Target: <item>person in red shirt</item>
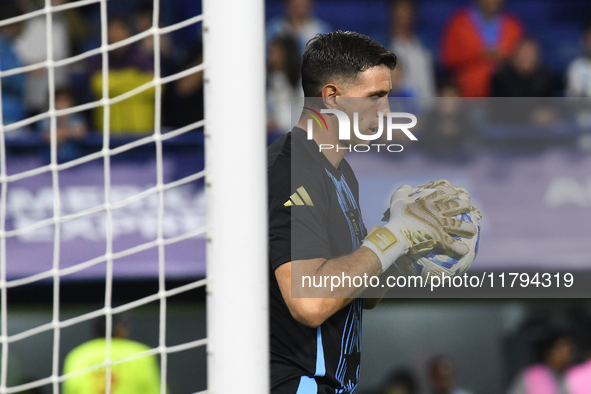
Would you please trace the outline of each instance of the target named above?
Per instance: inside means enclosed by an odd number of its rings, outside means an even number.
[[[462,8],[452,15],[445,29],[442,46],[442,63],[454,74],[462,96],[467,97],[485,97],[490,96],[490,84],[492,75],[498,66],[506,59],[511,56],[523,37],[523,29],[519,19],[501,10],[505,0],[474,0],[474,5]]]

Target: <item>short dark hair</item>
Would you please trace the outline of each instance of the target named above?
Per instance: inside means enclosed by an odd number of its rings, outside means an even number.
[[[269,46],[278,45],[283,48],[286,62],[286,70],[285,70],[288,80],[292,87],[297,87],[300,80],[301,60],[297,41],[293,36],[287,35],[276,36],[271,42]]]
[[[57,99],[57,97],[62,96],[68,96],[73,99],[74,99],[74,93],[72,89],[68,86],[62,86],[64,87],[56,88],[55,91],[54,95]]]
[[[407,3],[412,6],[410,7],[416,8],[417,5],[415,0],[391,0],[389,1],[390,9],[391,9],[396,5],[400,3]]]
[[[566,339],[570,340],[572,337],[571,333],[567,330],[561,329],[551,328],[544,332],[541,336],[534,344],[534,348],[535,356],[538,362],[544,362],[549,352],[557,345],[560,340]]]
[[[341,30],[315,36],[307,44],[303,57],[301,69],[302,85],[306,97],[317,97],[320,93],[322,86],[334,79],[340,80],[344,79],[353,80],[362,72],[370,68],[383,65],[391,69],[395,68],[397,61],[395,54],[369,37],[355,32]]]
[[[136,15],[141,14],[147,14],[152,15],[153,13],[153,3],[148,1],[143,1],[139,3],[138,3],[135,8],[135,13]]]
[[[106,316],[101,316],[95,320],[93,328],[95,338],[102,338],[106,337]],[[120,313],[116,314],[112,314],[112,325],[111,323],[112,331],[112,335],[116,328],[120,326],[127,328],[130,322],[128,316],[124,313]]]

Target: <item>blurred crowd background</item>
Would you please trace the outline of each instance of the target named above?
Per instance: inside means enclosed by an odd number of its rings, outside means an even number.
[[[463,152],[467,159],[492,146],[502,151],[544,148],[557,145],[586,155],[591,149],[591,92],[591,2],[587,0],[396,0],[355,1],[349,0],[266,0],[267,126],[270,142],[292,127],[291,106],[294,97],[302,96],[298,69],[306,42],[316,34],[339,29],[363,32],[394,51],[400,60],[392,75],[391,106],[418,114],[421,151],[447,159]],[[368,313],[365,326],[361,394],[462,394],[466,393],[553,394],[591,393],[589,358],[591,346],[591,304],[585,300],[539,301],[534,300],[504,301],[407,301],[385,300],[378,310]],[[49,161],[50,121],[42,115],[49,109],[50,94],[47,68],[42,65],[25,73],[2,77],[2,116],[4,125],[19,124],[5,134],[9,157],[33,157]],[[101,21],[98,3],[53,13],[53,61],[60,61],[101,47]],[[98,54],[54,68],[55,109],[62,110],[91,103],[103,98],[102,56]],[[47,55],[45,15],[0,28],[0,70],[5,71],[46,61]],[[154,74],[154,43],[151,35],[109,52],[109,96],[117,97],[151,80]],[[64,162],[102,149],[103,115],[99,107],[57,117],[58,161]],[[200,71],[164,86],[161,107],[163,133],[203,120],[203,75]],[[154,133],[155,89],[150,89],[111,106],[110,126],[111,147]],[[168,76],[202,63],[201,23],[161,36],[161,75]],[[108,0],[107,38],[112,45],[152,28],[153,2],[141,0]],[[51,375],[51,335],[42,335],[27,344],[14,344],[12,385]],[[205,332],[204,294],[198,293],[170,305],[171,342],[181,343]],[[14,290],[14,333],[49,321],[49,284]],[[205,352],[200,350],[170,362],[170,393],[192,392],[206,388]],[[104,281],[91,284],[63,284],[63,314],[78,315],[102,299]],[[160,26],[168,26],[201,13],[201,3],[193,0],[167,0],[160,3]],[[158,307],[154,305],[131,316],[137,329],[131,337],[153,347],[158,345]],[[203,132],[199,129],[166,142],[167,152],[203,156]],[[1,0],[0,21],[43,8],[44,0]],[[92,337],[90,324],[82,324],[63,335],[60,363],[69,351]],[[122,280],[118,285],[119,301],[132,301],[153,288],[153,280],[131,286]],[[571,391],[565,384],[567,375],[579,384],[583,391]],[[154,151],[143,150],[128,159],[142,160]],[[51,0],[58,7],[69,0]],[[236,59],[235,72],[240,72],[240,59]],[[49,385],[37,392],[50,392]]]
[[[52,24],[53,60],[58,62],[101,47],[101,24],[99,3],[53,13]],[[5,125],[25,120],[47,112],[50,103],[48,69],[43,65],[28,72],[2,78],[3,121]],[[103,94],[102,55],[98,54],[55,67],[53,81],[56,111],[100,100]],[[108,52],[109,64],[108,91],[111,98],[127,92],[153,79],[155,65],[153,36],[149,36]],[[45,14],[0,28],[1,71],[37,64],[47,59],[47,34]],[[165,87],[161,107],[162,120],[160,126],[166,129],[177,128],[203,119],[203,102],[202,73],[195,73]],[[202,60],[201,35],[201,24],[197,23],[160,37],[160,75],[166,76],[200,64]],[[113,136],[140,136],[152,133],[154,129],[155,89],[150,89],[111,106],[110,131]],[[97,140],[92,138],[103,131],[102,107],[60,116],[57,121],[57,138],[60,162],[80,156],[80,146]],[[153,6],[151,1],[108,1],[108,19],[105,32],[109,45],[120,42],[152,28]],[[50,123],[47,118],[37,122],[27,122],[7,135],[15,147],[41,148],[41,154],[48,156],[47,149],[42,148],[48,144]],[[201,14],[201,5],[191,1],[174,1],[160,7],[160,25],[166,26]],[[3,0],[0,4],[0,19],[5,19],[42,9],[45,2],[37,0]],[[54,0],[51,4],[58,6],[66,4],[69,0]]]
[[[505,109],[515,105],[494,105],[495,99],[487,101],[494,123],[520,123],[518,131],[487,127],[490,119],[482,118],[477,110],[464,111],[463,105],[445,104],[448,100],[427,101],[436,97],[453,98],[495,97],[525,98],[588,97],[591,93],[591,5],[585,0],[378,0],[358,3],[352,1],[270,0],[266,3],[267,82],[267,127],[271,137],[291,129],[291,102],[302,95],[298,72],[305,43],[316,34],[338,29],[355,31],[368,35],[394,51],[400,63],[392,73],[393,89],[390,95],[400,106],[422,117],[424,147],[455,145],[464,140],[515,139],[532,134],[531,126],[538,126],[537,139],[560,136],[586,149],[591,145],[587,132],[590,118],[587,101],[544,101],[538,104],[526,104],[525,114],[507,115]],[[22,126],[6,135],[15,145],[42,149],[49,141],[49,119],[21,122],[49,110],[48,69],[41,65],[25,73],[2,78],[3,123],[7,125],[17,122]],[[59,61],[99,48],[101,44],[100,8],[97,3],[53,13],[53,61]],[[94,102],[102,98],[102,55],[98,54],[58,66],[54,72],[55,108],[61,110]],[[152,35],[109,51],[109,97],[119,96],[151,80],[154,72],[154,45]],[[47,57],[45,15],[0,28],[0,46],[3,71],[44,62]],[[161,126],[165,132],[203,119],[203,88],[202,71],[164,85],[161,103]],[[154,128],[155,90],[150,89],[111,106],[110,134],[114,137],[135,137],[152,133]],[[160,36],[161,76],[167,76],[198,65],[202,60],[201,23]],[[60,160],[66,160],[79,156],[81,148],[93,143],[104,127],[101,107],[58,117],[57,125]],[[111,45],[151,29],[153,6],[150,0],[113,0],[108,2],[107,40]],[[201,13],[201,3],[186,0],[174,0],[160,6],[160,26],[167,26]],[[1,0],[0,18],[4,19],[41,9],[44,5],[44,0]],[[556,131],[556,125],[566,118],[575,122],[567,130]],[[455,127],[439,127],[432,117],[459,125]],[[585,108],[577,113],[572,112],[573,105]],[[69,0],[52,0],[57,7]],[[469,107],[475,101],[462,101]]]

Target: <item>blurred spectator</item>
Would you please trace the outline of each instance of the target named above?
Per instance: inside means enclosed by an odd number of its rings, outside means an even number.
[[[90,28],[85,16],[80,8],[77,7],[58,12],[63,16],[66,23],[70,41],[70,50],[72,54],[78,54],[83,52],[83,47],[89,38],[90,36]],[[72,0],[53,0],[53,4],[57,6],[70,2]],[[76,63],[70,66],[75,69],[81,68],[82,63]]]
[[[492,96],[497,97],[553,97],[558,93],[559,85],[556,80],[545,68],[541,63],[540,47],[538,42],[530,38],[526,38],[520,43],[511,59],[494,74],[492,81]]]
[[[557,120],[556,102],[550,98],[559,92],[560,88],[558,81],[541,65],[540,45],[533,39],[526,38],[518,47],[513,56],[493,77],[492,85],[493,97],[508,97],[519,98],[528,97],[532,99],[510,100],[491,100],[492,122],[510,124],[550,125]]]
[[[65,162],[79,157],[79,149],[78,142],[87,136],[87,127],[84,117],[79,113],[64,115],[57,117],[56,122],[57,152],[58,162]],[[56,110],[61,110],[73,107],[75,103],[73,94],[71,90],[63,88],[55,91],[55,106]],[[45,119],[42,123],[42,137],[45,143],[50,145],[51,141],[51,124],[50,119]],[[49,157],[49,151],[47,151],[47,157]]]
[[[566,93],[568,96],[581,97],[591,97],[591,18],[587,23],[584,29],[582,38],[585,51],[585,55],[574,60],[569,66],[567,72],[567,82]]]
[[[414,32],[415,24],[415,3],[411,0],[392,0],[390,7],[391,50],[395,53],[398,58],[398,65],[396,69],[402,66],[404,70],[403,81],[405,86],[414,91],[417,96],[426,97],[433,97],[435,94],[435,88],[433,62],[432,55],[428,49],[422,44]]]
[[[438,90],[439,99],[435,100],[433,108],[429,111],[425,117],[422,128],[421,147],[431,154],[441,154],[446,155],[451,153],[456,156],[469,152],[469,148],[474,142],[476,135],[476,127],[470,119],[459,95],[459,89],[457,85],[450,81],[443,81]]]
[[[418,93],[412,86],[408,84],[406,76],[407,72],[407,68],[399,63],[391,72],[392,89],[388,95],[390,97],[417,97]]]
[[[421,99],[418,98],[418,93],[407,84],[405,79],[406,69],[401,64],[397,64],[395,68],[391,72],[392,89],[388,95],[389,99],[388,100],[391,112],[409,112],[417,115],[421,110]],[[397,140],[397,143],[401,143],[405,137],[400,140]],[[385,138],[385,134],[380,138]],[[403,135],[399,135],[398,137],[403,137]],[[387,142],[386,140],[382,141],[379,142]]]
[[[26,65],[38,63],[46,61],[48,57],[46,40],[47,32],[45,15],[26,20],[23,32],[15,42],[17,52]],[[46,67],[25,73],[25,103],[31,116],[48,110],[49,95],[48,73]],[[71,55],[70,42],[70,34],[65,14],[56,11],[52,16],[52,42],[53,48],[52,55],[54,61],[65,59]],[[69,81],[69,66],[54,67],[54,82],[56,89],[67,85]],[[51,0],[54,6],[64,4],[65,0]]]
[[[25,117],[24,96],[24,89],[25,79],[23,73],[1,78],[2,88],[2,110],[3,124],[10,124],[21,120]],[[21,33],[23,28],[23,24],[19,22],[0,27],[0,70],[5,71],[23,66],[23,62],[15,50],[15,41]],[[0,4],[0,17],[2,20],[12,18],[21,15],[20,9],[13,2],[4,2]]]
[[[67,26],[67,33],[69,40],[69,46],[71,54],[78,54],[83,51],[83,47],[89,38],[91,30],[87,19],[87,15],[89,8],[77,7],[61,10],[52,14],[54,18],[59,14],[60,22],[64,20]],[[45,0],[16,0],[23,8],[24,12],[32,12],[37,11],[45,7]],[[52,6],[57,7],[76,0],[51,0]],[[73,68],[77,68],[84,63],[80,62],[69,66]],[[44,36],[41,42],[45,43]]]
[[[160,394],[160,369],[156,356],[152,355],[111,365],[111,394]],[[105,319],[101,318],[96,328],[96,338],[73,349],[65,358],[63,374],[68,374],[88,368],[104,362],[106,355],[106,338]],[[110,359],[116,360],[132,356],[150,349],[147,345],[127,339],[130,330],[129,323],[119,314],[114,314],[112,318],[112,336],[110,350]],[[105,393],[106,375],[105,368],[100,368],[63,381],[62,394],[80,394]]]
[[[281,36],[273,39],[270,44],[269,49],[267,72],[267,130],[284,133],[290,130],[292,126],[291,111],[293,98],[298,97],[303,97],[303,92],[300,80],[300,71],[301,57],[299,53],[296,41],[292,37],[286,36]]]
[[[429,394],[469,394],[471,393],[459,387],[456,382],[455,367],[450,358],[446,356],[436,356],[428,363],[428,374],[430,386]]]
[[[266,36],[267,48],[269,44],[276,36],[285,36],[289,35],[295,38],[298,44],[300,56],[303,54],[307,42],[317,34],[324,34],[330,32],[332,29],[329,24],[313,16],[313,0],[285,0],[286,16],[275,18],[268,22],[267,27]]]
[[[501,10],[504,0],[474,0],[474,4],[460,10],[453,15],[448,23],[444,33],[442,52],[442,63],[454,73],[463,97],[485,97],[490,95],[490,82],[493,73],[500,63],[511,55],[521,40],[523,30],[520,22],[516,18]]]
[[[570,394],[591,394],[591,324],[587,323],[586,325],[583,325],[585,336],[583,339],[582,350],[584,354],[585,360],[582,364],[577,365],[568,370],[566,376],[566,384]]]
[[[123,94],[152,80],[154,63],[152,55],[142,52],[138,44],[134,43],[109,51],[109,97],[112,98]],[[117,134],[126,133],[147,133],[153,131],[154,123],[155,89],[151,88],[110,106],[110,131]],[[131,37],[131,29],[127,22],[124,18],[115,16],[110,18],[108,25],[108,39],[110,44],[118,42]],[[90,84],[92,90],[97,99],[101,99],[103,95],[102,63],[100,55],[94,59]],[[94,114],[94,127],[103,131],[103,108],[99,107]]]
[[[152,28],[153,22],[153,3],[151,2],[143,2],[138,4],[133,15],[135,32],[140,33]],[[168,75],[172,71],[173,55],[173,46],[170,34],[162,34],[160,38],[161,74],[164,75]],[[154,56],[154,36],[150,35],[142,40],[140,43],[139,48],[146,56]]]
[[[204,109],[203,72],[200,71],[173,82],[165,87],[163,101],[163,124],[167,127],[179,128],[204,119]],[[179,72],[183,71],[201,64],[203,60],[202,47],[201,40],[191,46],[188,51],[185,59],[180,66]]]
[[[573,345],[570,336],[563,332],[549,332],[536,346],[538,363],[527,368],[521,373],[517,377],[511,385],[508,394],[563,394],[568,393],[565,383],[564,375],[572,360],[573,352]]]

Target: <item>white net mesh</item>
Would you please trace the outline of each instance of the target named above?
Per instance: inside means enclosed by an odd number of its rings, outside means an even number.
[[[49,109],[37,115],[6,125],[0,120],[0,182],[2,186],[0,205],[0,265],[2,361],[0,371],[0,393],[14,393],[49,385],[55,394],[60,393],[60,384],[69,378],[101,368],[106,368],[106,392],[110,392],[110,371],[111,365],[151,355],[159,355],[161,372],[161,393],[167,392],[167,362],[169,354],[205,345],[206,338],[167,347],[167,299],[205,285],[205,279],[194,281],[172,289],[166,289],[165,247],[205,234],[204,226],[169,237],[165,236],[165,192],[199,180],[205,176],[205,171],[200,171],[170,182],[165,182],[163,159],[163,142],[202,127],[204,120],[164,133],[161,126],[161,109],[163,85],[204,70],[204,64],[198,64],[178,73],[162,77],[160,37],[202,21],[204,16],[199,15],[165,27],[159,27],[160,13],[159,0],[153,3],[153,28],[109,45],[107,33],[107,0],[83,0],[53,6],[51,0],[45,0],[45,8],[0,21],[0,27],[41,16],[45,16],[47,60],[37,63],[0,72],[0,79],[37,70],[47,70],[49,90]],[[60,60],[53,60],[52,20],[57,12],[100,3],[101,44],[98,48]],[[111,361],[112,316],[154,302],[159,302],[159,338],[157,347],[123,359]],[[64,329],[102,316],[106,316],[106,330],[107,354],[104,362],[83,370],[65,375],[60,371],[60,335]],[[115,97],[109,97],[109,52],[140,41],[151,36],[154,40],[154,79]],[[67,66],[96,55],[102,55],[102,99],[69,108],[56,110],[55,95],[55,70]],[[158,293],[115,307],[113,303],[114,267],[118,260],[154,248],[158,250]],[[102,150],[63,163],[58,162],[58,140],[57,117],[103,107]],[[7,228],[7,195],[10,184],[43,174],[50,174],[53,211],[52,216],[18,228]],[[51,322],[21,332],[9,334],[7,290],[49,279],[53,280],[53,302]],[[8,388],[8,365],[10,345],[43,332],[53,332],[53,346],[51,376]],[[156,153],[156,185],[121,199],[113,199],[111,157],[148,144],[154,144]],[[104,308],[62,320],[60,313],[60,282],[64,276],[81,272],[99,264],[106,264],[104,296]],[[154,131],[141,138],[111,149],[110,107],[150,89],[155,89]],[[50,125],[50,164],[11,174],[7,170],[6,136],[11,132],[47,119]],[[64,224],[99,213],[105,214],[105,254],[64,268],[60,263],[63,228]],[[64,213],[60,185],[60,174],[65,170],[78,167],[95,160],[102,160],[104,169],[104,203],[74,212]],[[53,227],[53,246],[52,269],[17,278],[9,278],[7,268],[11,263],[7,257],[7,239],[21,237],[48,226]],[[139,201],[157,197],[156,239],[121,250],[114,250],[114,213]]]

